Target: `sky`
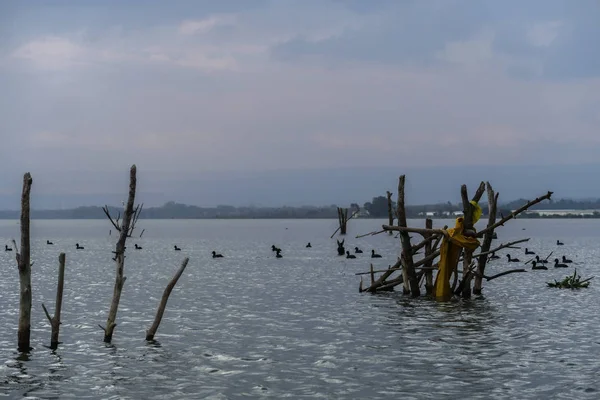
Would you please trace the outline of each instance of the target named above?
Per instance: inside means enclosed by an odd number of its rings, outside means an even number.
[[[134,162],[144,177],[144,191],[171,201],[189,197],[184,182],[214,181],[206,190],[237,197],[228,203],[251,202],[242,192],[232,193],[217,178],[221,176],[251,177],[258,180],[277,172],[328,171],[333,169],[392,168],[395,176],[410,168],[475,166],[594,164],[600,151],[600,52],[595,50],[600,33],[600,3],[596,0],[533,0],[524,1],[427,0],[169,0],[90,0],[0,1],[0,197],[18,199],[23,172],[30,171],[34,178],[34,194],[55,199],[94,199],[95,195],[125,191],[128,167]],[[315,192],[305,200],[320,204],[328,200]],[[263,190],[277,192],[280,188],[264,185]],[[293,201],[278,193],[277,202]],[[200,203],[210,200],[199,195],[192,199]],[[176,190],[168,181],[180,182]]]

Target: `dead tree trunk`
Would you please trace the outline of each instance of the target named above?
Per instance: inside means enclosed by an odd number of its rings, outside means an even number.
[[[427,295],[431,295],[433,292],[433,272],[432,268],[433,260],[429,260],[424,264],[425,274],[425,281],[426,279],[425,286]],[[425,244],[425,258],[431,255],[432,251],[432,240],[427,240]],[[432,229],[433,226],[432,219],[428,218],[426,220],[426,229]],[[425,239],[429,238],[433,235],[429,234],[425,234]]]
[[[168,284],[165,289],[162,297],[153,323],[146,333],[146,340],[149,341],[153,340],[157,330],[159,326],[166,307],[169,296],[174,287],[186,268],[189,261],[189,258],[186,257],[183,261],[179,269]]]
[[[476,234],[473,225],[473,213],[474,209],[473,205],[469,202],[466,185],[461,185],[461,196],[463,204],[464,224],[463,235],[474,237]],[[466,248],[463,251],[463,272],[462,293],[462,297],[466,299],[471,297],[471,278],[472,274],[470,272],[473,252],[474,251]],[[477,203],[478,203],[485,190],[485,186],[484,182],[481,182],[472,200]]]
[[[103,210],[115,228],[119,233],[119,238],[116,244],[115,255],[114,259],[116,266],[116,275],[112,300],[105,328],[100,326],[105,331],[104,342],[111,343],[114,330],[116,326],[116,318],[122,290],[124,284],[126,279],[124,275],[124,264],[126,244],[126,239],[131,236],[138,218],[141,211],[141,206],[134,207],[136,188],[136,167],[134,164],[130,170],[130,178],[128,200],[126,204],[122,223],[119,222],[120,214],[114,221],[106,205]]]
[[[24,173],[21,203],[21,214],[20,219],[21,237],[20,254],[15,247],[17,265],[18,265],[20,284],[20,310],[18,328],[18,349],[21,353],[30,351],[31,312],[32,304],[31,279],[30,242],[30,193],[32,182],[32,178],[30,173]]]
[[[346,207],[345,209],[340,207],[337,208],[338,214],[339,228],[341,236],[346,234],[348,217],[348,210]]]
[[[404,231],[400,231],[400,236],[402,248],[401,258],[402,258],[403,273],[404,281],[409,281],[410,290],[413,297],[417,297],[420,295],[419,282],[416,276],[414,267],[412,246],[408,232]],[[397,212],[398,220],[398,225],[401,227],[407,227],[404,190],[405,184],[405,175],[401,175],[399,179]]]
[[[487,182],[488,212],[488,222],[487,227],[490,228],[494,226],[496,219],[497,206],[498,194],[494,192],[493,188],[489,182]],[[489,255],[485,254],[481,254],[478,259],[477,273],[474,284],[473,293],[477,295],[480,295],[482,291],[482,280]],[[486,230],[481,248],[481,253],[489,251],[493,239],[494,229]]]
[[[388,191],[385,193],[387,194],[388,214],[388,222],[390,226],[392,226],[394,221],[394,218],[392,208],[392,193]],[[389,231],[389,235],[393,235],[393,231]]]
[[[55,306],[56,308],[54,317],[51,318],[49,313],[47,309],[42,302],[42,307],[51,325],[51,343],[50,348],[53,350],[57,350],[59,343],[59,330],[61,322],[61,314],[64,280],[65,258],[65,253],[60,253],[59,258],[59,265],[58,280],[56,300]]]

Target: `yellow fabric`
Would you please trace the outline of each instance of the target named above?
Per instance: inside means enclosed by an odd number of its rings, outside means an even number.
[[[480,218],[482,214],[482,209],[477,202],[473,201],[470,201],[470,203],[473,207],[473,216],[472,214],[473,220],[473,224],[476,224]]]
[[[480,244],[476,238],[463,236],[464,223],[463,216],[456,219],[455,227],[447,230],[449,238],[445,236],[441,245],[439,267],[434,286],[434,294],[436,299],[444,301],[451,299],[452,293],[450,283],[450,278],[452,273],[457,266],[459,257],[461,252],[461,248],[465,248],[471,250],[475,250]]]

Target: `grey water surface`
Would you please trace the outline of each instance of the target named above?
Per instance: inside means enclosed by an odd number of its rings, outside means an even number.
[[[368,270],[371,261],[378,270],[394,263],[399,253],[399,240],[385,234],[356,239],[356,235],[379,229],[384,220],[351,220],[345,247],[358,246],[365,251],[355,261],[336,256],[335,239],[328,238],[336,227],[336,220],[139,220],[138,234],[145,228],[144,236],[129,239],[125,269],[126,280],[112,345],[106,345],[98,324],[105,325],[115,276],[112,255],[117,234],[105,220],[32,220],[33,302],[31,354],[21,356],[16,350],[18,310],[18,273],[13,252],[0,252],[0,395],[10,398],[79,399],[232,399],[236,398],[413,399],[595,399],[600,398],[600,278],[593,280],[589,289],[574,291],[547,288],[545,282],[571,274],[576,267],[583,277],[598,275],[600,220],[517,220],[498,230],[498,243],[531,236],[527,247],[544,257],[566,255],[574,260],[572,267],[507,275],[484,284],[484,297],[442,304],[423,298],[413,300],[398,293],[376,295],[358,294],[359,277],[354,273]],[[59,350],[49,351],[50,328],[40,305],[44,303],[53,313],[59,254],[62,250],[67,256],[64,299]],[[190,263],[172,294],[154,344],[143,340],[165,286],[186,255]],[[503,258],[490,263],[489,275],[524,264],[505,262],[506,252],[525,262],[524,248],[498,252]],[[0,247],[19,237],[18,221],[0,221]],[[283,250],[279,260],[269,248],[274,244]],[[372,260],[368,253],[374,248],[384,258]],[[225,255],[223,259],[211,259],[212,249]],[[436,228],[454,222],[434,219]],[[424,220],[412,220],[410,226],[424,226]],[[76,251],[76,241],[86,249]],[[566,245],[556,247],[556,238]],[[133,250],[136,242],[143,250]]]

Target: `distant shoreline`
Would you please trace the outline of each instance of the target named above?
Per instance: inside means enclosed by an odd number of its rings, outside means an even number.
[[[337,217],[287,217],[283,216],[271,217],[245,217],[241,216],[221,217],[155,217],[145,218],[141,215],[139,220],[337,220]],[[569,215],[543,216],[537,215],[533,216],[521,215],[517,219],[526,219],[530,220],[545,219],[600,219],[600,215]],[[98,216],[78,217],[33,217],[32,215],[31,220],[102,220],[107,218],[105,216],[97,217]],[[457,217],[437,217],[409,216],[408,219],[415,220],[424,220],[427,218],[434,220],[453,220]],[[360,217],[353,220],[379,220],[387,222],[387,219],[383,217]],[[9,221],[19,221],[19,215],[14,216],[0,216],[0,220]],[[485,215],[481,218],[488,219]],[[496,220],[500,220],[500,215]]]

